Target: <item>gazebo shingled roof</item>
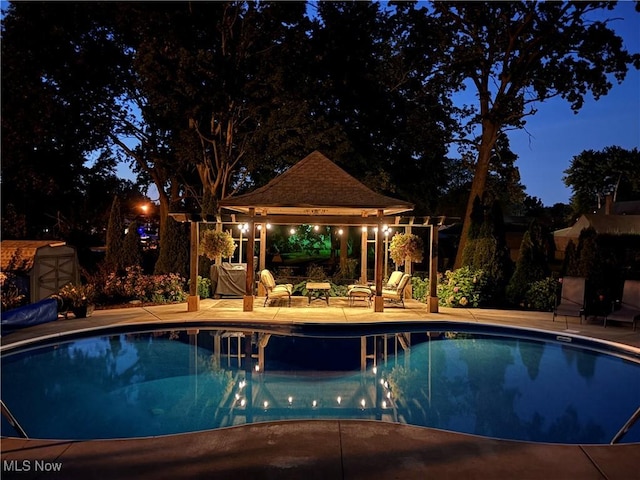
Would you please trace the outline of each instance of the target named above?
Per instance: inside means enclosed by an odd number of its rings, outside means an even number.
[[[224,208],[247,214],[252,207],[259,214],[336,215],[360,215],[375,216],[380,209],[386,216],[414,209],[413,204],[377,193],[360,182],[318,151],[314,151],[289,169],[266,184],[252,192],[223,200],[220,204]]]

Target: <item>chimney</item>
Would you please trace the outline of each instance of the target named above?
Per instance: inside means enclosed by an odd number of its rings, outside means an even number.
[[[604,210],[605,215],[610,215],[612,214],[613,206],[613,198],[612,194],[606,194],[605,197],[605,212]]]

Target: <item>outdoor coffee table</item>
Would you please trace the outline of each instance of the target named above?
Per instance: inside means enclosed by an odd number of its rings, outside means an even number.
[[[308,304],[311,304],[312,298],[313,300],[320,299],[324,299],[329,306],[329,291],[331,287],[330,282],[307,282],[306,287],[307,288]]]

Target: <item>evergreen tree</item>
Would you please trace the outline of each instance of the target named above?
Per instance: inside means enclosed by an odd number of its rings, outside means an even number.
[[[520,253],[514,273],[507,287],[507,300],[514,305],[520,305],[524,300],[531,284],[549,276],[550,272],[548,265],[547,250],[547,243],[544,230],[535,219],[524,234],[520,249]]]
[[[115,271],[121,270],[123,267],[122,259],[124,239],[124,224],[119,197],[115,195],[112,205],[107,230],[105,263]]]
[[[576,246],[573,240],[569,240],[565,251],[563,263],[561,271],[562,276],[577,276],[577,268],[578,270],[577,261],[577,253]]]
[[[129,224],[127,233],[124,239],[122,252],[121,261],[123,267],[136,266],[140,266],[142,262],[142,246],[140,240],[140,236],[138,232],[138,223],[134,221]]]
[[[188,279],[189,263],[189,235],[188,224],[182,224],[169,217],[165,231],[161,235],[159,248],[160,252],[158,260],[155,267],[155,274],[163,274],[176,273]]]
[[[476,247],[476,242],[480,234],[480,230],[484,219],[484,208],[479,196],[476,196],[474,200],[473,210],[471,216],[471,221],[469,233],[469,240],[465,246],[463,258],[463,266],[473,266]]]

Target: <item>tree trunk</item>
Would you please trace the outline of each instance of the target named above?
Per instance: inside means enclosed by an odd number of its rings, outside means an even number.
[[[469,195],[456,257],[454,265],[454,269],[460,268],[462,265],[463,252],[467,242],[471,221],[471,216],[476,196],[482,198],[485,190],[493,148],[496,142],[499,129],[497,124],[488,120],[483,120],[482,125],[482,135],[474,177]]]

